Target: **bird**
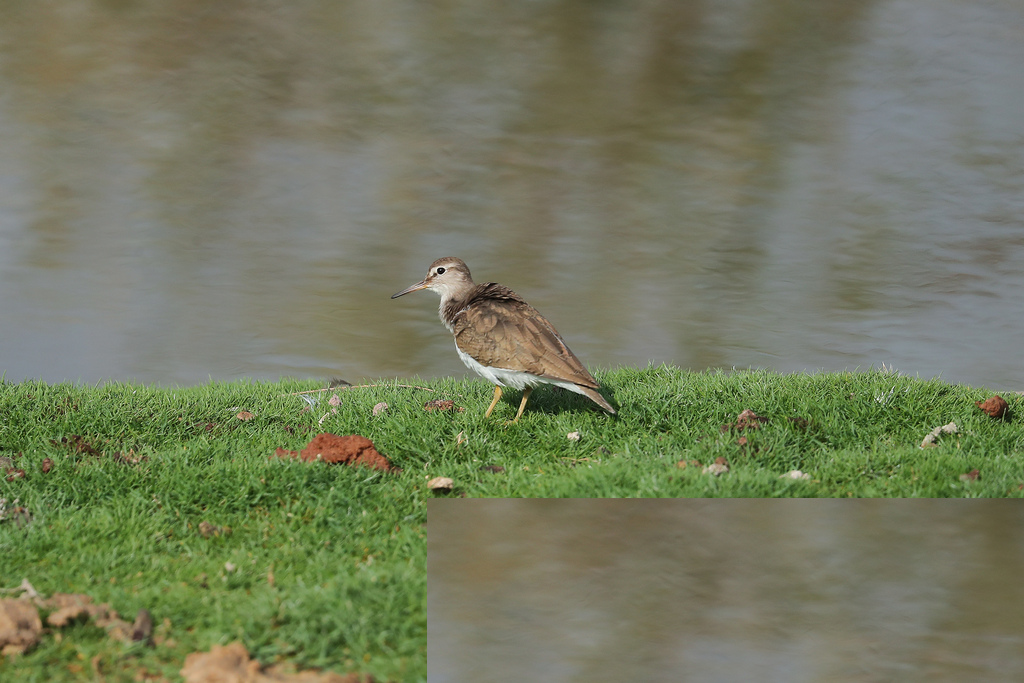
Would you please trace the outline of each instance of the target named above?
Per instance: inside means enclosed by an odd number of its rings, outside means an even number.
[[[599,391],[600,385],[566,344],[550,322],[521,297],[509,288],[495,282],[475,283],[465,262],[457,257],[442,257],[431,264],[424,279],[392,295],[392,299],[426,288],[440,295],[439,315],[446,328],[453,334],[458,354],[466,366],[495,385],[493,398],[484,416],[489,417],[502,395],[502,387],[509,387],[523,392],[518,411],[511,423],[519,422],[534,387],[543,384],[555,385],[587,397],[611,415],[617,412]]]

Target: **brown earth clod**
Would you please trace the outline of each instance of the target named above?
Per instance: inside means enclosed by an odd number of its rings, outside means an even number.
[[[978,469],[974,469],[969,472],[960,475],[959,478],[962,481],[969,482],[978,480],[980,476],[980,472]]]
[[[38,643],[42,632],[42,624],[36,607],[26,600],[14,599],[2,599],[0,603],[0,654],[6,656],[24,653]]]
[[[424,410],[428,412],[438,411],[439,412],[454,410],[458,412],[464,412],[465,408],[456,405],[454,401],[441,399],[437,399],[429,401],[424,404]]]
[[[276,665],[263,670],[258,661],[252,660],[244,645],[238,641],[225,646],[213,645],[210,652],[198,652],[187,655],[180,673],[186,683],[374,683],[373,677],[369,675],[351,674],[343,675],[331,672],[306,671],[295,673],[288,673],[284,667]]]
[[[83,436],[74,434],[60,438],[59,442],[55,440],[51,440],[51,444],[58,446],[64,445],[70,447],[74,453],[84,453],[88,455],[103,456],[102,451],[94,446],[86,440]]]
[[[976,401],[976,406],[991,417],[998,419],[1004,417],[1008,407],[1007,402],[1000,395],[995,395],[984,401]]]
[[[388,459],[376,450],[372,441],[361,435],[338,436],[330,433],[322,433],[314,437],[302,451],[294,451],[278,448],[275,452],[275,456],[284,458],[288,457],[300,459],[306,462],[315,462],[320,461],[331,464],[361,465],[386,472],[399,471]]]
[[[720,431],[724,433],[730,431],[735,430],[740,431],[748,429],[759,429],[764,422],[767,422],[768,418],[757,415],[753,410],[745,409],[739,414],[735,423],[726,424],[720,427]]]

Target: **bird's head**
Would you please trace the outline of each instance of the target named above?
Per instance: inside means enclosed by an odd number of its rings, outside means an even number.
[[[443,257],[433,262],[430,266],[426,277],[422,280],[393,295],[392,299],[423,289],[429,289],[439,294],[443,300],[458,296],[474,285],[468,267],[461,259],[453,257]]]

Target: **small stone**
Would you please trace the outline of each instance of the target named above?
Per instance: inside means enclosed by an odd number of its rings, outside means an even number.
[[[430,490],[441,492],[450,492],[454,485],[453,479],[446,477],[436,477],[428,481],[427,485]]]
[[[201,536],[205,538],[209,538],[217,536],[228,535],[231,531],[230,527],[223,527],[215,525],[205,520],[202,520],[199,525],[198,530]]]
[[[954,434],[958,433],[958,426],[953,422],[933,429],[923,440],[921,444],[921,448],[934,447],[938,438],[944,434]]]
[[[726,458],[719,456],[715,462],[705,467],[702,472],[705,474],[711,474],[715,476],[719,476],[722,474],[729,472],[729,466]]]

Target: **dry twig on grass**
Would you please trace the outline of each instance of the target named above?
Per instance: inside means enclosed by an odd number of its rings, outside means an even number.
[[[313,390],[307,390],[293,393],[281,394],[281,396],[293,396],[310,394],[336,390],[346,390],[360,388],[393,387],[417,389],[432,392],[436,391],[433,389],[416,385],[396,384],[387,383],[385,384],[351,385],[347,386],[339,386]]]

